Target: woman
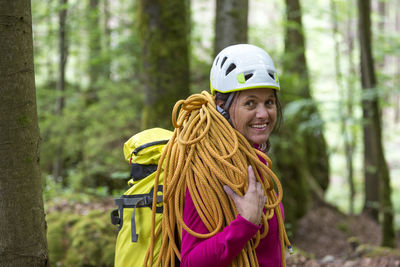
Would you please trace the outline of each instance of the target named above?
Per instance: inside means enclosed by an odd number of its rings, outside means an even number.
[[[280,106],[277,96],[277,92],[280,88],[277,74],[272,59],[264,50],[253,45],[240,44],[227,47],[218,54],[213,63],[210,76],[211,86],[211,92],[215,97],[217,109],[229,122],[232,126],[244,136],[251,145],[260,150],[267,151],[269,147],[269,137],[275,126],[276,122],[280,117]],[[232,199],[237,210],[237,217],[219,233],[207,239],[195,237],[183,229],[182,234],[181,257],[182,266],[228,266],[260,229],[263,233],[261,223],[262,215],[265,210],[266,197],[261,185],[256,181],[253,169],[249,165],[248,172],[249,185],[246,193],[242,196],[237,195],[229,186],[225,185],[224,189],[227,195]],[[278,228],[277,217],[275,213],[272,218],[268,220],[268,235],[262,239],[255,250],[259,266],[277,267],[282,266],[281,243]],[[196,210],[190,194],[187,189],[185,199],[183,215],[183,221],[193,231],[204,234],[209,232]],[[263,158],[259,157],[260,160],[267,164]]]

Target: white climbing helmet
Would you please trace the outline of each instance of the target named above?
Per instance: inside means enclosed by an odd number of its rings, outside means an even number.
[[[248,44],[237,44],[225,48],[215,57],[210,74],[210,83],[211,93],[214,95],[216,91],[224,93],[239,91],[248,89],[261,88],[272,88],[278,90],[280,89],[279,80],[274,64],[269,54],[262,49],[256,46]]]

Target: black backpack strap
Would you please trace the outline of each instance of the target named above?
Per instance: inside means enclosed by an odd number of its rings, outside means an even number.
[[[134,209],[132,213],[131,220],[131,238],[132,242],[137,242],[138,240],[138,234],[136,234],[136,230],[135,215],[136,209],[141,202],[145,201],[145,197],[140,197],[142,198],[134,198],[133,201],[136,202]]]
[[[111,221],[113,225],[119,224],[118,232],[122,228],[123,224],[123,208],[132,208],[134,209],[132,213],[131,220],[131,236],[132,242],[138,242],[138,234],[136,234],[136,230],[135,215],[137,207],[147,207],[152,208],[153,196],[154,188],[152,188],[148,194],[124,195],[114,200],[116,205],[118,206],[118,210],[111,211]],[[157,203],[161,203],[163,200],[163,195],[157,195]],[[156,213],[163,213],[163,206],[159,207],[156,207]],[[158,187],[158,191],[162,192],[164,186],[160,185]],[[117,216],[119,211],[119,217]]]

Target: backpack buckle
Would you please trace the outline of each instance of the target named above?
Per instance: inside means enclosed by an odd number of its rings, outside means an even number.
[[[119,211],[120,210],[117,209],[113,210],[110,214],[111,219],[111,223],[114,225],[120,224],[121,222],[121,220],[119,216]]]

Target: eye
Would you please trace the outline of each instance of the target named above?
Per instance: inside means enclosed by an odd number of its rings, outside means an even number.
[[[253,100],[249,100],[245,102],[245,106],[248,107],[253,107],[255,105],[255,101]]]
[[[273,105],[275,105],[275,100],[273,99],[269,99],[264,103],[268,106]]]

